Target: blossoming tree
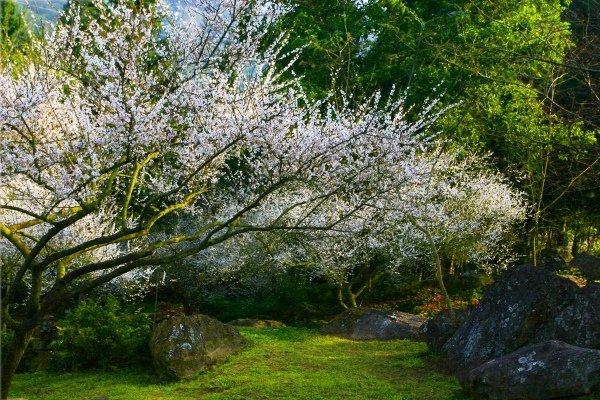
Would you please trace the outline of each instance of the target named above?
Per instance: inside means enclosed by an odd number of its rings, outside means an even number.
[[[0,260],[2,264],[2,323],[15,333],[2,365],[2,398],[7,398],[10,382],[33,334],[43,318],[70,299],[133,271],[176,262],[243,235],[267,231],[349,232],[367,223],[371,213],[395,209],[388,194],[415,178],[413,167],[436,143],[424,133],[436,117],[434,100],[415,119],[407,120],[401,101],[383,103],[377,96],[365,104],[343,109],[306,100],[297,81],[284,81],[274,62],[284,57],[293,62],[294,54],[279,54],[279,44],[260,50],[260,28],[277,14],[274,6],[243,0],[195,0],[177,14],[160,5],[111,3],[95,0],[95,18],[87,18],[74,6],[37,48],[41,56],[22,69],[6,65],[0,72]],[[17,293],[25,287],[24,301]]]
[[[304,257],[312,260],[320,274],[328,277],[339,285],[338,297],[342,306],[358,306],[357,300],[369,286],[383,276],[418,260],[430,260],[438,283],[445,297],[448,308],[453,315],[452,305],[443,281],[443,258],[453,258],[474,263],[489,271],[504,268],[515,260],[509,245],[514,236],[513,228],[526,218],[527,207],[522,195],[511,188],[503,177],[489,168],[483,159],[472,156],[464,156],[430,148],[427,153],[416,153],[415,157],[398,162],[390,169],[391,175],[380,188],[385,194],[369,203],[358,212],[351,228],[343,231],[308,233],[311,246],[303,245]]]
[[[443,259],[474,263],[488,272],[508,267],[515,259],[509,245],[514,237],[513,227],[526,218],[526,205],[521,194],[511,188],[501,175],[489,168],[485,158],[445,152],[438,148],[431,148],[426,152],[417,152],[387,167],[386,177],[378,181],[378,192],[353,212],[352,218],[345,221],[342,229],[308,230],[301,232],[266,232],[250,237],[237,237],[206,250],[190,258],[188,267],[197,266],[197,271],[209,271],[216,278],[244,274],[244,268],[258,264],[281,268],[296,267],[310,268],[310,276],[327,278],[338,285],[338,297],[341,307],[359,307],[359,300],[369,287],[386,274],[397,272],[408,265],[425,260],[430,263],[452,313],[451,303],[443,282]],[[279,199],[273,199],[269,213],[274,213],[273,208],[285,208],[285,203],[277,204]],[[323,220],[330,210],[325,207],[314,211],[314,216],[320,213]],[[348,207],[339,200],[336,206],[343,208]],[[256,273],[255,269],[250,268],[249,274]]]

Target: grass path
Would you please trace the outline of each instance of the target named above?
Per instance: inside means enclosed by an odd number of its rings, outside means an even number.
[[[433,367],[435,360],[428,352],[425,344],[405,340],[386,342],[357,342],[339,338],[322,336],[313,330],[289,328],[265,329],[241,328],[242,333],[249,341],[249,347],[242,352],[229,358],[225,363],[186,382],[171,384],[158,384],[152,374],[144,370],[124,370],[109,372],[66,374],[33,373],[16,375],[11,397],[33,400],[89,400],[105,398],[112,400],[188,400],[205,399],[209,400],[264,399],[354,399],[359,400],[371,399],[460,400],[467,399],[454,378],[436,371]]]

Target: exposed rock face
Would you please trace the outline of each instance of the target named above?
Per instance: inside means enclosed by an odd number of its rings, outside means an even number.
[[[592,255],[588,253],[583,253],[578,255],[570,262],[569,267],[579,269],[585,277],[589,280],[600,280],[600,258]]]
[[[262,328],[278,327],[285,326],[285,324],[281,322],[273,320],[251,319],[237,319],[229,322],[228,321],[228,325],[249,327]]]
[[[529,399],[547,399],[588,394],[593,386],[600,384],[600,351],[573,346],[560,341],[552,340],[521,348],[517,351],[485,363],[470,372],[464,386],[472,394],[494,400]]]
[[[238,351],[244,346],[245,340],[235,328],[204,315],[194,315],[190,316],[175,316],[162,321],[154,327],[150,342],[150,348],[155,370],[161,379],[174,380],[189,378],[211,365],[223,360],[229,355]]]
[[[441,352],[444,345],[454,334],[462,322],[466,319],[472,308],[464,310],[455,310],[457,320],[457,324],[453,323],[447,310],[442,311],[433,317],[426,320],[420,328],[420,339],[426,342],[429,348],[437,353]]]
[[[419,316],[401,312],[387,313],[379,310],[367,308],[356,308],[345,311],[321,329],[321,333],[345,337],[358,340],[381,340],[404,339],[418,339],[420,326],[425,322],[425,318]]]
[[[523,265],[509,270],[488,289],[479,305],[466,315],[461,325],[451,338],[443,345],[442,354],[447,356],[449,366],[461,380],[472,369],[493,358],[508,354],[521,347],[554,339],[561,340],[570,344],[583,347],[600,348],[600,285],[594,285],[581,288],[569,280],[558,276],[546,270],[528,265]]]

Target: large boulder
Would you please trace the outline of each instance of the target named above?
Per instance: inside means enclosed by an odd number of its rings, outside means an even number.
[[[466,381],[463,385],[466,390],[475,395],[493,400],[530,399],[550,399],[562,397],[589,394],[592,388],[600,383],[600,351],[573,346],[560,341],[552,340],[524,347],[512,353],[485,363],[470,372]]]
[[[580,288],[568,279],[558,276],[546,270],[528,265],[523,265],[509,270],[486,291],[480,304],[468,313],[458,329],[442,348],[442,352],[447,358],[450,369],[461,379],[472,369],[491,359],[508,354],[521,347],[553,339],[560,340],[578,346],[590,348],[600,348],[600,285],[595,284]]]
[[[236,328],[220,322],[205,315],[194,315],[190,316],[180,315],[162,321],[154,327],[150,342],[150,349],[155,369],[160,378],[166,380],[178,380],[192,377],[199,372],[216,363],[223,360],[229,355],[238,351],[244,346],[245,340]]]
[[[335,318],[321,329],[321,333],[344,337],[357,340],[382,340],[405,339],[419,339],[419,329],[426,319],[416,315],[399,312],[385,312],[380,310],[368,308],[354,308],[344,312]]]
[[[430,350],[440,353],[445,343],[452,337],[459,327],[461,323],[465,320],[473,308],[472,307],[467,309],[461,309],[455,310],[456,317],[456,321],[452,321],[448,310],[444,310],[435,315],[424,322],[420,329],[420,339],[425,342],[426,342]]]
[[[588,253],[582,253],[573,258],[569,264],[570,268],[572,268],[580,270],[583,276],[589,280],[600,280],[600,257],[596,257]]]

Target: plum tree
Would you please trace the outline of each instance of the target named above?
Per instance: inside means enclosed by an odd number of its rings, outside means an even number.
[[[2,322],[15,333],[2,362],[2,398],[6,398],[15,372],[36,327],[45,315],[64,305],[65,301],[132,272],[180,261],[240,236],[260,232],[354,232],[375,214],[391,210],[403,183],[418,181],[419,160],[435,160],[436,137],[426,130],[444,110],[438,110],[436,98],[426,103],[417,118],[408,119],[401,99],[384,102],[378,94],[362,104],[314,102],[305,96],[297,79],[285,80],[276,62],[282,58],[294,62],[295,53],[281,54],[281,40],[264,50],[260,36],[262,28],[277,16],[278,8],[270,3],[241,0],[197,0],[175,14],[161,3],[132,5],[127,2],[108,3],[94,0],[95,19],[84,18],[87,8],[69,7],[53,31],[42,40],[31,42],[40,55],[24,67],[6,63],[0,72],[0,258],[3,267]]]

